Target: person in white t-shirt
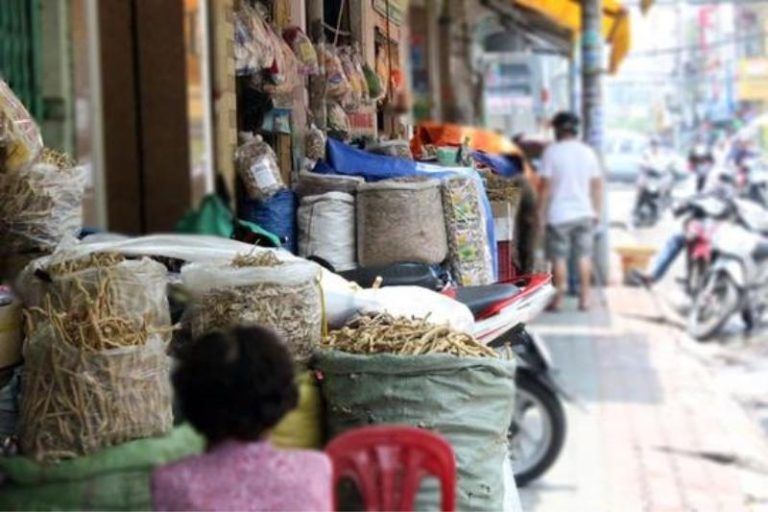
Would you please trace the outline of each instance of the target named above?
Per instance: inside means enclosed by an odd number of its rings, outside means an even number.
[[[589,307],[590,288],[592,273],[591,261],[594,239],[594,229],[600,216],[603,182],[602,172],[599,160],[593,149],[577,139],[579,120],[573,113],[561,112],[554,117],[552,122],[556,139],[544,152],[540,168],[541,185],[539,211],[542,226],[546,226],[546,254],[552,265],[554,283],[558,293],[549,309],[557,311],[562,300],[567,280],[567,261],[572,253],[577,259],[580,278],[580,291],[579,308],[586,311]]]

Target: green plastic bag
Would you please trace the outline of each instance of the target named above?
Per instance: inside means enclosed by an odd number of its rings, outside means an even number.
[[[150,479],[154,468],[190,455],[202,453],[204,445],[204,439],[187,424],[174,429],[169,435],[157,438],[137,440],[103,450],[91,455],[44,465],[25,457],[0,458],[0,473],[4,478],[0,484],[0,510],[151,510]]]
[[[254,223],[234,218],[230,210],[221,198],[215,194],[209,194],[203,198],[198,209],[188,211],[175,227],[176,232],[189,234],[210,235],[230,238],[235,228],[235,223],[269,239],[277,247],[281,246],[279,237]]]
[[[458,465],[457,510],[503,510],[505,490],[503,466],[508,456],[507,433],[514,409],[514,362],[489,358],[462,358],[446,355],[399,356],[386,354],[356,355],[335,351],[319,351],[313,366],[322,373],[322,393],[326,403],[326,419],[330,438],[350,429],[373,424],[393,424],[410,425],[435,431],[445,436],[454,449]],[[437,485],[427,479],[417,497],[416,510],[439,510],[439,495]]]

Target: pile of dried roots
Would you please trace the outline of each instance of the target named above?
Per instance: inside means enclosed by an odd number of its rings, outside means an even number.
[[[455,331],[447,325],[434,325],[423,319],[397,317],[387,314],[380,314],[375,316],[367,315],[356,317],[340,330],[332,331],[323,341],[324,348],[359,354],[386,353],[411,356],[416,355],[441,353],[462,357],[498,357],[493,350],[480,343],[470,334]]]

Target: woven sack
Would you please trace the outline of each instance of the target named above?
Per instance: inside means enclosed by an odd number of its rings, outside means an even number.
[[[433,264],[441,263],[446,258],[448,251],[443,211],[439,181],[430,179],[401,181],[391,180],[362,184],[358,189],[357,205],[358,241],[358,259],[361,266],[386,265],[399,262],[415,262]]]

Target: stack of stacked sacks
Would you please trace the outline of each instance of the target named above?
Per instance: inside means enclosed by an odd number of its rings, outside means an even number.
[[[181,446],[163,438],[171,432],[173,419],[168,344],[172,332],[166,290],[166,268],[150,259],[130,260],[113,253],[90,254],[60,252],[34,262],[21,274],[19,287],[24,301],[26,321],[20,419],[17,430],[22,456],[0,459],[0,470],[7,476],[0,493],[0,508],[22,509],[79,508],[147,508],[149,504],[149,475],[154,465],[201,449],[198,442]],[[40,465],[61,461],[71,471],[49,473]],[[102,469],[97,473],[85,469],[95,464]]]
[[[24,265],[33,259],[51,253],[65,237],[77,235],[82,227],[82,202],[85,183],[84,170],[76,166],[70,158],[43,147],[38,128],[27,112],[5,83],[0,80],[0,264],[0,278],[13,278]]]

